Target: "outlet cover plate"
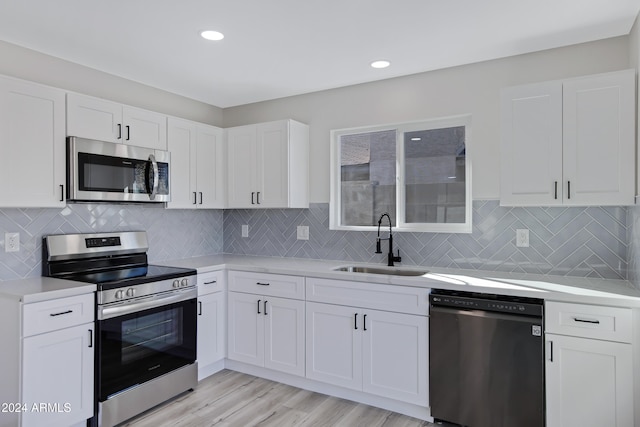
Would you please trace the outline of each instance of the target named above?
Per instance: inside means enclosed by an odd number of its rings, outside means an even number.
[[[242,225],[242,232],[241,230],[242,236],[243,238],[247,238],[249,234],[249,229],[248,225]]]
[[[20,248],[20,237],[19,233],[5,233],[5,252],[19,252]]]
[[[516,232],[516,246],[519,247],[529,247],[529,229],[517,229]]]
[[[307,226],[297,226],[297,239],[300,240],[309,240],[309,227]]]

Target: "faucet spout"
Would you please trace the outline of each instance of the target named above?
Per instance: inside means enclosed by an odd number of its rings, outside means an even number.
[[[378,221],[378,229],[376,241],[376,253],[382,253],[381,248],[381,240],[388,240],[389,242],[388,262],[388,266],[394,266],[394,262],[401,262],[400,253],[398,249],[398,254],[396,257],[393,253],[393,245],[392,226],[392,222],[389,213],[383,213],[380,217]],[[380,231],[382,220],[386,215],[389,225],[389,238],[380,238]]]

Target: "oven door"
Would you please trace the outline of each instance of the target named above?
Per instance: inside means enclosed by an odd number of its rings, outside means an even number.
[[[188,292],[177,292],[161,298],[144,299],[137,304],[141,309],[137,310],[129,305],[114,308],[115,312],[121,311],[125,313],[116,315],[108,309],[98,308],[98,334],[97,363],[98,369],[97,382],[98,400],[102,402],[115,394],[165,374],[178,368],[195,362],[196,358],[197,313],[196,306],[196,290]]]
[[[170,202],[169,181],[169,162],[170,156],[168,152],[120,144],[70,137],[67,144],[68,164],[67,176],[68,182],[68,200],[92,201]]]

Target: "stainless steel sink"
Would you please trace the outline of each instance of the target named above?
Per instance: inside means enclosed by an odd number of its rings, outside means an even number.
[[[356,273],[377,274],[389,275],[404,276],[421,276],[429,272],[425,270],[407,269],[391,267],[387,268],[383,267],[353,266],[344,266],[333,269],[335,271],[339,271]]]

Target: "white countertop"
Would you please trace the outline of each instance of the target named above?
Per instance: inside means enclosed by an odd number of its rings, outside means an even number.
[[[26,303],[30,303],[67,297],[90,293],[96,291],[96,285],[48,277],[36,277],[7,281],[0,281],[0,298],[13,299]]]
[[[398,268],[409,270],[429,270],[426,274],[419,276],[402,276],[334,271],[338,267],[352,265],[387,268],[384,264],[373,264],[293,258],[265,257],[220,254],[216,255],[169,261],[158,262],[165,265],[197,269],[199,273],[224,269],[230,269],[277,274],[299,275],[303,276],[376,283],[492,293],[539,298],[547,300],[640,308],[640,289],[635,288],[630,282],[623,280],[600,279],[560,276],[506,273],[472,270],[461,270],[400,265]]]

